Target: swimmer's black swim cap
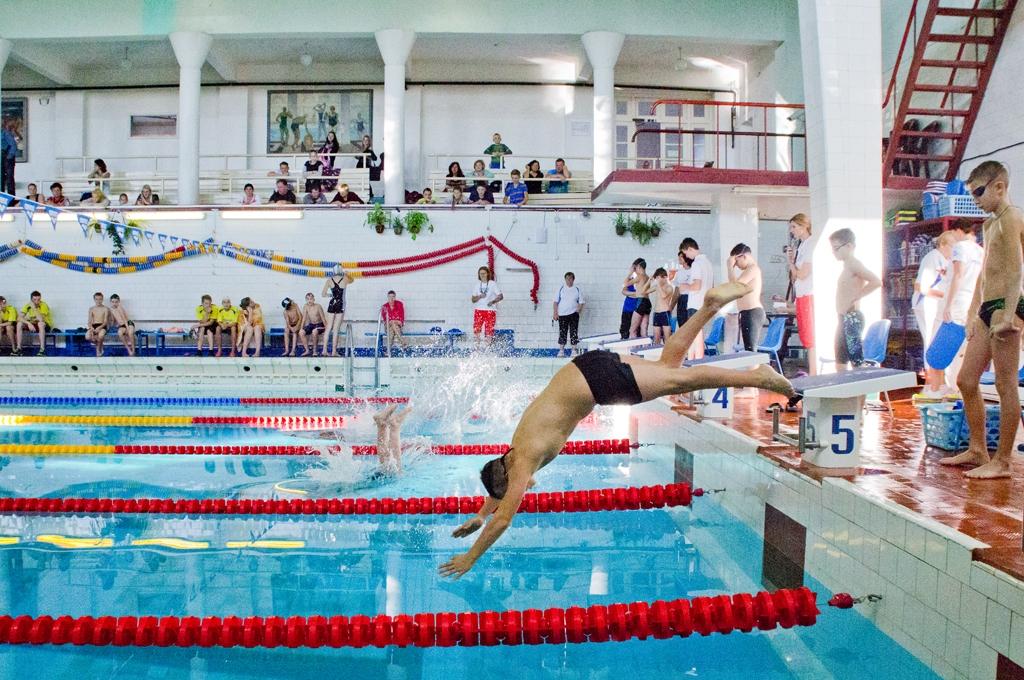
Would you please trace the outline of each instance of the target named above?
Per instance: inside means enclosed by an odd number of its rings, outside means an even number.
[[[285,297],[281,302],[281,306],[286,309],[287,309],[292,302],[291,298]]]
[[[488,494],[492,497],[498,500],[503,499],[507,491],[508,483],[507,469],[505,463],[505,455],[487,462],[481,470],[481,480]]]

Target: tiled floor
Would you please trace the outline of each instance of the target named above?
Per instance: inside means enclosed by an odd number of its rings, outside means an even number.
[[[826,469],[804,464],[793,447],[771,443],[772,419],[766,408],[775,398],[766,396],[735,399],[734,417],[722,424],[762,442],[760,453],[815,479],[831,476],[843,477],[872,495],[890,500],[988,544],[992,548],[976,550],[973,558],[1024,580],[1024,552],[1022,548],[1022,513],[1024,509],[1024,455],[1016,455],[1013,479],[983,481],[964,478],[962,469],[939,465],[938,460],[950,453],[926,446],[918,412],[909,401],[894,402],[894,416],[890,417],[887,411],[869,411],[865,414],[862,438],[862,469]],[[782,413],[782,428],[795,430],[799,413]],[[692,412],[681,406],[677,410],[688,417],[697,418]]]

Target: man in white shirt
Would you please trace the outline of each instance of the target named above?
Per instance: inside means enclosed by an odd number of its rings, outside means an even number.
[[[701,253],[698,244],[693,238],[687,237],[681,242],[679,250],[692,262],[689,272],[690,276],[690,283],[678,285],[680,294],[686,293],[688,297],[687,305],[688,311],[688,316],[692,316],[699,309],[703,306],[705,295],[714,285],[714,275],[713,266],[708,257]],[[689,359],[704,357],[703,329],[694,341],[688,354]]]
[[[560,357],[565,350],[567,335],[572,348],[565,356],[569,356],[576,348],[579,341],[578,332],[580,313],[583,309],[584,303],[581,291],[575,284],[575,276],[573,272],[567,272],[564,276],[565,283],[558,289],[553,302],[553,320],[558,322],[559,328],[558,344]]]
[[[923,351],[925,358],[935,333],[952,275],[949,259],[957,238],[951,230],[941,234],[935,248],[929,252],[921,259],[914,285],[913,309],[922,338]],[[922,394],[926,398],[940,399],[945,394],[943,375],[943,371],[933,369],[926,363],[926,386]]]
[[[957,239],[951,253],[952,276],[946,296],[942,319],[966,326],[968,313],[982,267],[985,250],[977,243],[976,236],[977,224],[965,219],[959,219],[950,230]],[[956,393],[956,381],[963,359],[963,344],[946,371],[946,382],[952,393]]]

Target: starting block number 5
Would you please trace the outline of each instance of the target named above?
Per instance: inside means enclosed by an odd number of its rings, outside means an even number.
[[[856,438],[856,434],[853,428],[856,424],[856,415],[841,415],[837,414],[832,416],[832,437],[831,451],[838,455],[844,455],[852,453],[854,450]]]

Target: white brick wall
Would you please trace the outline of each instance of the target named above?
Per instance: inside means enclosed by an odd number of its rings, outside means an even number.
[[[963,161],[959,176],[965,179],[976,165],[988,159],[1001,161],[1008,166],[1011,174],[1010,200],[1019,205],[1024,203],[1024,108],[1020,104],[1022,95],[1020,74],[1024,69],[1024,8],[1017,6],[987,88],[981,108],[966,149],[965,159],[984,154],[990,154],[980,158]],[[994,153],[996,149],[1013,144],[1018,146]]]
[[[150,222],[150,229],[199,240],[209,237],[308,258],[363,260],[399,257],[450,246],[490,232],[518,253],[539,263],[541,277],[540,304],[535,311],[529,297],[531,274],[499,251],[496,257],[497,275],[506,297],[499,310],[498,326],[515,329],[518,344],[553,346],[558,329],[551,327],[551,301],[565,271],[573,269],[588,301],[580,331],[583,335],[617,330],[621,305],[620,285],[630,263],[638,256],[647,258],[650,271],[674,258],[679,242],[688,235],[706,244],[714,240],[712,216],[664,213],[667,227],[660,237],[644,248],[628,237],[616,237],[611,224],[615,214],[596,212],[585,218],[581,212],[525,212],[469,210],[430,212],[437,230],[416,240],[388,232],[380,236],[363,224],[363,210],[308,213],[299,221],[226,221],[209,212],[202,221]],[[0,264],[0,293],[19,308],[27,302],[30,290],[39,289],[52,307],[57,327],[70,328],[84,325],[93,292],[118,293],[135,319],[190,319],[202,293],[211,293],[216,304],[226,294],[235,302],[247,295],[262,303],[271,326],[281,326],[279,302],[285,295],[300,299],[307,290],[319,295],[323,281],[273,272],[236,262],[224,256],[204,256],[174,263],[154,271],[114,276],[99,276],[70,272],[22,255]],[[389,287],[396,289],[410,319],[444,320],[443,326],[470,329],[472,312],[468,297],[477,267],[487,262],[484,253],[437,269],[391,277],[356,281],[349,295],[349,319],[374,319]],[[0,243],[29,238],[49,250],[86,255],[110,255],[110,242],[84,238],[76,222],[59,222],[56,231],[42,215],[30,228],[19,212],[13,222],[0,222]],[[140,246],[128,245],[128,255],[148,255],[161,252],[158,245],[148,246],[144,239]],[[785,227],[771,222],[772,250],[777,250],[775,232]]]

